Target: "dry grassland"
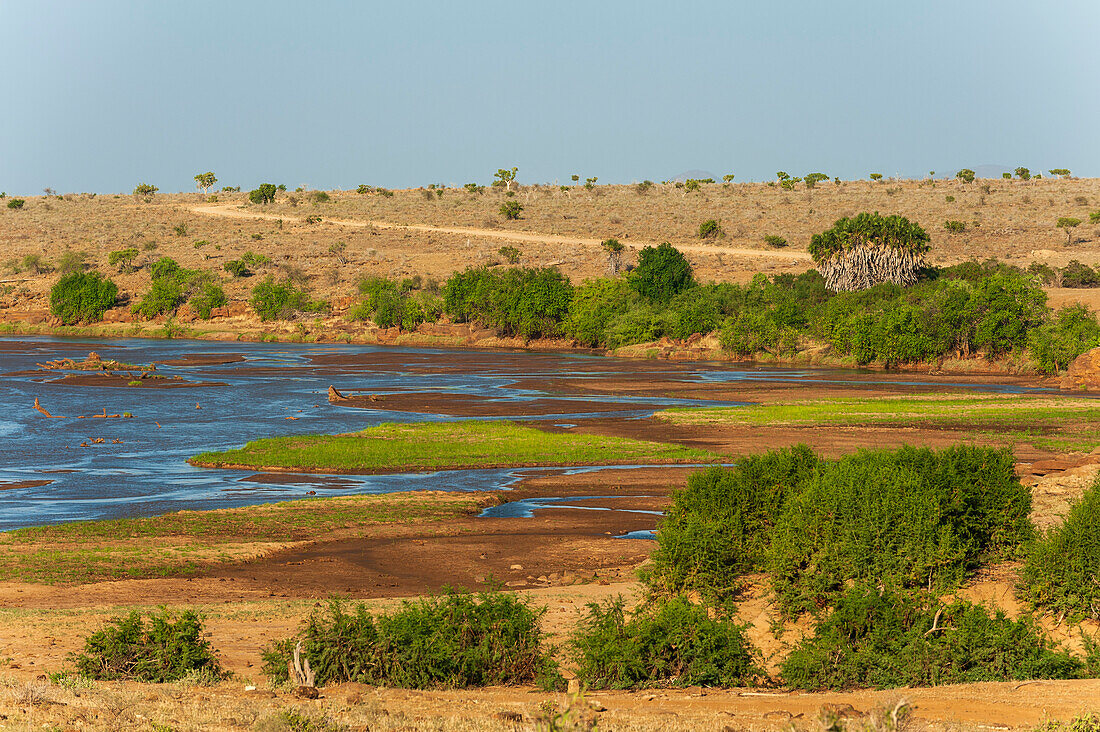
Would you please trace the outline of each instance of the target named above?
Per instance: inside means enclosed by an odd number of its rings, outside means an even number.
[[[612,236],[633,247],[667,241],[685,249],[701,281],[747,281],[755,272],[798,272],[811,265],[804,250],[812,234],[829,227],[837,218],[867,211],[904,215],[924,226],[933,237],[932,261],[941,264],[996,257],[1024,266],[1035,260],[1061,266],[1075,258],[1091,265],[1100,264],[1100,225],[1089,222],[1089,213],[1100,210],[1100,179],[1028,181],[929,181],[819,183],[816,189],[788,191],[762,184],[705,185],[694,193],[661,184],[642,194],[633,186],[572,187],[567,192],[551,186],[523,186],[514,197],[525,206],[521,220],[507,222],[497,213],[505,193],[490,188],[479,194],[449,188],[441,198],[426,190],[397,191],[392,197],[334,191],[329,202],[311,204],[309,193],[281,194],[275,203],[263,207],[248,203],[246,194],[219,194],[216,208],[198,194],[157,195],[147,202],[128,195],[33,197],[18,211],[0,208],[0,309],[41,310],[57,273],[28,272],[22,261],[29,255],[54,264],[65,251],[88,252],[88,263],[115,278],[122,292],[139,296],[149,285],[148,263],[171,255],[185,267],[217,272],[230,299],[245,300],[257,278],[231,279],[222,266],[250,251],[270,258],[256,273],[306,277],[314,295],[331,300],[352,294],[357,280],[366,275],[444,279],[452,272],[472,265],[502,263],[499,247],[511,244],[521,250],[520,264],[534,266],[555,265],[575,280],[604,274],[607,261],[597,242]],[[119,273],[107,263],[110,251],[132,247],[140,251],[136,273]],[[696,234],[701,221],[718,219],[726,236],[701,242]],[[1084,222],[1074,230],[1072,244],[1055,224],[1059,217],[1076,217]],[[766,235],[781,235],[792,244],[786,249],[771,249],[762,242]],[[1094,297],[1089,291],[1054,292],[1054,302]],[[966,231],[952,234],[943,228],[947,219],[966,223]]]

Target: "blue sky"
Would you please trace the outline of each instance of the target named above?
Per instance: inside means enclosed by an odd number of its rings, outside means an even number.
[[[518,165],[520,182],[566,181],[573,172],[605,182],[666,179],[691,168],[760,181],[783,169],[797,175],[816,169],[843,178],[865,177],[870,171],[911,176],[988,164],[1071,168],[1077,175],[1100,176],[1100,102],[1096,82],[1100,5],[1096,0],[907,2],[824,0],[758,2],[434,2],[336,2],[0,0],[0,57],[4,78],[0,109],[0,190],[33,195],[47,185],[60,191],[128,191],[144,180],[166,191],[192,190],[194,173],[213,169],[223,184],[253,187],[262,181],[345,189],[363,183],[397,188],[432,183],[487,182],[498,167]]]

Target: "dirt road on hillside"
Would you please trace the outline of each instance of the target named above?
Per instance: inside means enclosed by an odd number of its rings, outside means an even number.
[[[496,239],[505,241],[597,247],[603,242],[599,239],[574,237],[533,232],[508,231],[456,226],[439,226],[423,224],[399,224],[374,220],[361,221],[341,219],[325,218],[323,222],[346,227],[402,230]],[[797,251],[778,251],[699,245],[678,245],[680,251],[755,258],[782,259],[796,261],[810,260],[809,253]],[[235,204],[222,205],[205,205],[188,208],[192,213],[242,219],[279,220],[299,223],[303,220],[299,217],[243,211]],[[658,242],[623,240],[622,244],[628,248],[639,249],[649,246],[656,246]]]

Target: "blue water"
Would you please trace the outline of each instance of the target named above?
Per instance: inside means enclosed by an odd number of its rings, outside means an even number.
[[[384,422],[454,419],[443,415],[360,409],[329,404],[327,388],[382,394],[409,392],[447,392],[475,395],[489,402],[522,402],[549,396],[539,390],[517,387],[518,379],[539,375],[585,379],[595,375],[591,365],[599,363],[605,376],[608,362],[593,356],[530,354],[532,369],[518,374],[515,367],[459,369],[442,358],[455,352],[429,349],[399,349],[351,345],[226,343],[199,341],[61,339],[45,338],[0,339],[0,530],[83,519],[155,515],[175,510],[231,507],[315,495],[421,490],[496,490],[511,485],[532,471],[516,470],[474,470],[374,476],[303,476],[292,483],[271,481],[252,472],[193,468],[185,460],[198,452],[236,447],[256,438],[291,434],[348,432]],[[36,363],[67,357],[82,359],[92,349],[103,358],[138,364],[181,358],[193,354],[244,354],[243,362],[203,366],[159,366],[156,373],[169,378],[177,376],[204,386],[168,389],[70,385],[56,382],[65,372],[32,373]],[[595,410],[594,403],[610,401],[639,407],[614,415],[625,418],[648,416],[655,407],[724,404],[710,401],[596,395],[576,398],[576,412],[529,417],[565,426],[608,413]],[[711,381],[807,379],[811,371],[735,369],[711,363],[685,367],[676,365],[679,378]],[[372,368],[372,354],[407,354],[410,369]],[[840,383],[867,383],[867,376],[833,371],[826,377]],[[132,419],[76,419],[104,411],[110,414],[133,413]],[[31,480],[53,480],[45,486],[4,489],[2,485]],[[36,396],[46,410],[67,419],[48,419],[32,409]],[[324,364],[324,356],[355,356],[352,364]],[[1018,388],[975,385],[975,390],[1024,391]],[[630,362],[623,362],[621,376],[633,376]]]

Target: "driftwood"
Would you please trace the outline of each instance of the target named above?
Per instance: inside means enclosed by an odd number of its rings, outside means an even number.
[[[315,672],[313,671],[307,658],[302,656],[302,642],[298,640],[293,653],[293,659],[289,664],[288,670],[291,680],[298,686],[311,687],[315,687]]]
[[[55,419],[64,419],[64,416],[53,415],[40,405],[38,398],[36,396],[34,403],[34,409],[42,414],[48,418]]]

